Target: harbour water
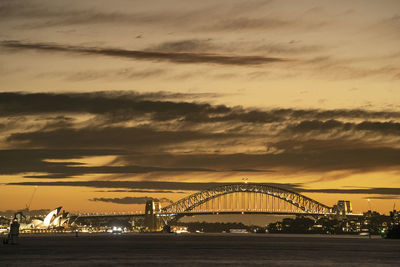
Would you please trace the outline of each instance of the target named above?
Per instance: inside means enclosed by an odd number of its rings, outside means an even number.
[[[216,266],[248,266],[252,265],[267,266],[335,266],[339,265],[350,266],[398,266],[400,259],[400,240],[388,240],[375,236],[370,239],[364,236],[331,236],[307,235],[242,234],[139,234],[129,233],[120,235],[102,234],[80,234],[77,238],[72,234],[57,234],[21,235],[18,245],[0,245],[0,266],[7,266],[112,266]]]

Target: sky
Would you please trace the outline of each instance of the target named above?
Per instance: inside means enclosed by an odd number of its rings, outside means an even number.
[[[187,0],[123,1],[50,1],[0,0],[0,210],[23,209],[37,186],[30,209],[54,208],[60,205],[73,212],[141,211],[147,199],[159,200],[164,206],[200,190],[223,184],[241,182],[244,176],[249,182],[271,184],[298,192],[330,206],[343,199],[352,201],[354,212],[363,212],[370,208],[386,214],[400,201],[400,3],[396,0],[311,1],[307,0],[191,1]]]

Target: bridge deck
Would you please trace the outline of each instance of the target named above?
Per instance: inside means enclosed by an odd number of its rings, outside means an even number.
[[[333,213],[302,213],[286,211],[273,211],[275,212],[267,211],[248,211],[245,210],[241,211],[213,211],[191,212],[169,213],[156,213],[155,216],[182,216],[205,215],[220,215],[237,214],[248,215],[252,214],[273,215],[316,215],[320,216],[329,215],[336,215]],[[74,218],[78,218],[77,217],[81,218],[110,217],[142,217],[146,215],[143,213],[126,213],[122,214],[84,214],[78,215],[80,214],[75,214],[70,217]],[[359,216],[359,214],[349,214],[347,215]]]

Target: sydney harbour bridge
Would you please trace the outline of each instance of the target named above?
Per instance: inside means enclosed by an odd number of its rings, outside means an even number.
[[[343,213],[351,212],[351,208],[344,206],[341,208],[338,201],[338,206],[331,207],[293,191],[266,184],[240,183],[236,184],[229,184],[205,190],[195,193],[165,207],[161,207],[160,203],[150,200],[146,203],[145,213],[123,214],[86,214],[76,215],[75,219],[81,218],[98,217],[120,217],[143,218],[145,227],[149,230],[157,230],[184,216],[202,215],[237,214],[264,214],[287,215],[304,215],[321,216],[334,215],[338,213]]]

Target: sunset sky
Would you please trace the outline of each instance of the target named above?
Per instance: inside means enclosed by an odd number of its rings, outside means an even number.
[[[63,207],[72,212],[129,211],[143,210],[145,199],[154,198],[166,205],[197,191],[221,184],[241,182],[243,177],[254,183],[269,183],[299,192],[332,207],[339,199],[352,200],[354,212],[364,212],[370,207],[385,214],[400,202],[400,0],[309,1],[305,0],[190,1],[186,0],[130,1],[54,1],[0,0],[0,210],[23,209],[38,185],[31,209]]]

